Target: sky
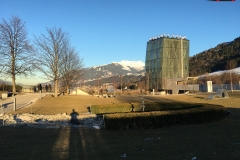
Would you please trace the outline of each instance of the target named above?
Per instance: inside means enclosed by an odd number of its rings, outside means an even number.
[[[217,45],[220,43],[231,41],[240,36],[240,0],[233,2],[216,2],[205,0],[0,0],[0,24],[3,19],[8,20],[13,16],[17,16],[23,20],[28,30],[28,38],[32,41],[34,36],[46,33],[46,28],[61,27],[65,32],[69,33],[71,45],[74,46],[84,60],[85,67],[90,67],[98,65],[108,64],[114,61],[117,62],[124,60],[137,61],[145,61],[146,47],[149,38],[163,34],[186,36],[190,43],[190,56],[192,56]],[[34,79],[17,78],[17,82],[34,83],[41,80],[39,76]]]

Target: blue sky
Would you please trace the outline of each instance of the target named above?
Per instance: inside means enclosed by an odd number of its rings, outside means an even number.
[[[190,56],[194,55],[215,46],[220,43],[231,41],[240,36],[240,0],[233,2],[213,2],[205,0],[111,0],[0,0],[0,18],[9,19],[12,15],[16,15],[24,21],[28,30],[30,40],[35,35],[37,36],[46,31],[46,27],[60,27],[65,31],[69,33],[71,37],[71,43],[76,49],[84,60],[85,67],[106,64],[116,61],[127,60],[137,61],[138,60],[145,61],[146,45],[149,38],[155,36],[165,33],[166,34],[185,35],[190,41]]]

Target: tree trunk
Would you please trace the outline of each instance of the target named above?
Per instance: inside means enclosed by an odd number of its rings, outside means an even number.
[[[12,55],[11,64],[11,68],[12,82],[12,91],[14,95],[16,92],[16,84],[15,79],[16,81],[15,74],[15,57],[13,49],[11,49],[11,57]]]
[[[16,88],[15,75],[12,75],[12,91],[14,95],[16,92]]]
[[[55,80],[54,83],[55,93],[55,97],[59,96],[58,95],[58,80]]]
[[[66,93],[69,94],[69,85],[67,85],[66,88]]]

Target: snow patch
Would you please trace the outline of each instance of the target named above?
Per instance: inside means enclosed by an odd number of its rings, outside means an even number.
[[[130,68],[128,67],[134,68],[138,70],[143,70],[145,65],[144,62],[140,61],[133,61],[123,60],[119,62],[113,62],[111,63],[118,64],[122,65],[125,70],[130,70]]]
[[[207,76],[213,76],[220,75],[224,73],[230,73],[228,72],[232,71],[232,73],[240,74],[240,67],[239,67],[237,68],[236,68],[229,70],[218,71],[203,75],[197,76],[200,78]]]
[[[89,67],[90,69],[93,68],[94,69],[102,67],[108,65],[106,64],[102,64],[104,65],[99,65],[91,67]]]

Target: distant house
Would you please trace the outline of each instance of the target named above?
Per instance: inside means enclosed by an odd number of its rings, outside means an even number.
[[[195,82],[197,78],[198,77],[188,77],[184,78],[172,78],[166,79],[165,84],[166,82],[165,87],[166,85],[166,90],[171,92],[173,94],[185,93],[187,91],[197,91],[198,93],[199,89],[199,84],[195,84]]]
[[[106,89],[108,93],[109,92],[114,92],[114,90],[113,83],[104,83],[103,85],[103,89]]]

